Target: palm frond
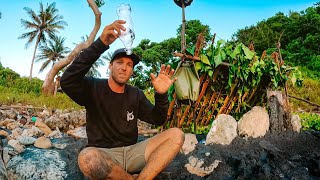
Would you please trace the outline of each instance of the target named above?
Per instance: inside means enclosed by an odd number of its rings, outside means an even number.
[[[29,16],[30,17],[32,17],[30,18],[38,24],[41,24],[41,21],[37,15],[32,9],[28,7],[27,7],[22,8],[26,11]]]
[[[51,61],[49,60],[48,60],[44,62],[40,68],[39,73],[43,72],[48,66]]]

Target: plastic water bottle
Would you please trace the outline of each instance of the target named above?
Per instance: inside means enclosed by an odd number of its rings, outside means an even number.
[[[127,22],[126,23],[122,25],[126,28],[126,31],[122,31],[121,29],[121,34],[119,37],[122,42],[124,45],[126,50],[126,54],[129,55],[133,54],[132,53],[132,48],[133,40],[135,39],[135,35],[133,27],[133,22],[131,16],[131,8],[129,4],[122,4],[117,8],[117,12],[119,20],[123,20]]]

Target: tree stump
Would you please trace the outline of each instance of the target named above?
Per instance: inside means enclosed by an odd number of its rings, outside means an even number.
[[[292,130],[291,120],[291,116],[290,107],[288,101],[288,97],[280,91],[273,91],[269,90],[267,91],[268,101],[269,114],[270,122],[270,127],[269,129],[271,133],[281,132],[287,130]]]

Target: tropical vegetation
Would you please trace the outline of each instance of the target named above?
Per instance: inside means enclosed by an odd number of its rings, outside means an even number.
[[[29,79],[31,80],[32,76],[33,66],[37,49],[39,45],[41,45],[47,43],[47,40],[53,39],[57,33],[67,25],[67,23],[63,20],[63,16],[59,15],[58,12],[59,12],[57,8],[55,3],[47,4],[45,8],[42,2],[38,4],[40,5],[40,9],[38,13],[37,13],[33,10],[31,8],[25,7],[24,9],[29,17],[31,19],[29,20],[21,19],[21,23],[24,28],[28,30],[28,32],[24,33],[20,36],[19,35],[19,39],[27,39],[27,44],[26,42],[25,47],[28,48],[35,40],[35,46],[33,55],[31,63],[30,74]]]
[[[225,41],[214,37],[209,26],[204,24],[199,20],[190,20],[186,22],[186,34],[187,54],[194,55],[198,36],[201,32],[205,43],[200,49],[199,58],[195,66],[200,75],[211,79],[216,78],[218,82],[209,86],[211,92],[223,90],[224,99],[217,100],[217,107],[223,107],[225,103],[224,111],[235,113],[244,112],[255,104],[262,103],[264,98],[255,98],[254,95],[265,88],[282,89],[287,82],[289,94],[320,104],[320,92],[319,88],[320,70],[320,1],[312,6],[300,12],[291,11],[287,14],[280,12],[271,17],[256,24],[239,30],[233,35],[231,40]],[[67,24],[53,2],[44,6],[40,1],[40,10],[36,12],[30,8],[24,8],[29,19],[22,19],[21,24],[27,31],[18,38],[27,39],[26,48],[35,43],[30,72],[31,79],[34,60],[42,63],[40,72],[46,68],[50,68],[69,53],[69,49],[64,46],[65,38],[56,36]],[[181,51],[181,25],[179,25],[176,36],[160,42],[153,42],[148,39],[143,39],[133,51],[142,58],[142,62],[136,67],[130,83],[142,89],[146,89],[147,96],[152,99],[153,93],[151,87],[149,73],[158,71],[161,64],[170,64],[175,68],[179,59],[171,53]],[[42,99],[41,90],[42,81],[35,78],[30,81],[8,68],[3,67],[0,62],[0,83],[1,103],[28,103],[28,99]],[[302,115],[304,122],[304,126],[309,128],[318,129],[319,115],[308,115]],[[101,77],[97,68],[110,60],[110,53],[97,61],[87,75]],[[313,111],[317,108],[291,98],[294,110],[304,110]],[[80,108],[62,94],[58,94],[58,99],[68,102],[65,108]],[[35,103],[35,105],[48,106],[49,102],[55,102],[54,97],[46,103]],[[215,110],[208,110],[204,109],[202,113],[206,113],[210,116]],[[198,103],[203,103],[205,98],[208,104],[211,96],[204,95],[204,99]],[[98,7],[103,5],[104,1],[96,0]],[[62,102],[57,102],[50,105],[57,105]],[[230,64],[226,68],[223,63]],[[40,50],[36,57],[36,50]]]

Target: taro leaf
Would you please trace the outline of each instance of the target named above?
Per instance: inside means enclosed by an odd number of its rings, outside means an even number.
[[[243,72],[243,75],[245,82],[248,78],[249,74],[249,70],[247,69],[246,68]]]
[[[293,85],[295,85],[297,80],[296,75],[294,72],[291,78],[291,81]]]
[[[201,69],[201,62],[196,62],[195,64],[195,68],[197,72]]]
[[[214,59],[215,67],[216,67],[220,64],[221,64],[222,61],[225,60],[226,56],[225,51],[224,53],[223,49],[218,49],[217,55],[213,57],[215,58]]]
[[[210,48],[209,48],[206,54],[208,57],[212,57],[213,53],[212,49]]]
[[[214,71],[210,70],[209,69],[208,74],[210,77],[211,78],[212,78],[213,72]]]
[[[204,70],[205,68],[206,73],[207,71],[212,69],[212,67],[210,66],[205,65]]]
[[[188,48],[186,49],[188,53],[189,53],[193,56],[194,56],[195,48],[195,46],[190,47],[192,48]]]
[[[232,54],[230,54],[231,58],[233,58],[234,59],[237,55],[241,53],[241,47],[242,43],[238,45],[237,45],[234,50]]]
[[[217,43],[216,47],[219,48],[220,46],[225,44],[226,42],[223,40],[221,39],[217,41]]]
[[[242,48],[245,54],[246,58],[251,60],[254,56],[256,54],[249,49],[249,48],[242,44]]]
[[[257,82],[255,79],[252,79],[252,85],[255,86]]]
[[[207,56],[205,54],[201,54],[200,56],[201,62],[205,63],[203,64],[211,65],[209,60]]]
[[[251,73],[253,73],[254,74],[256,69],[254,68],[256,67],[252,66],[250,68]]]
[[[168,90],[168,95],[169,93],[168,99],[170,103],[174,98],[173,99],[174,89],[174,85],[171,85],[169,89]]]

